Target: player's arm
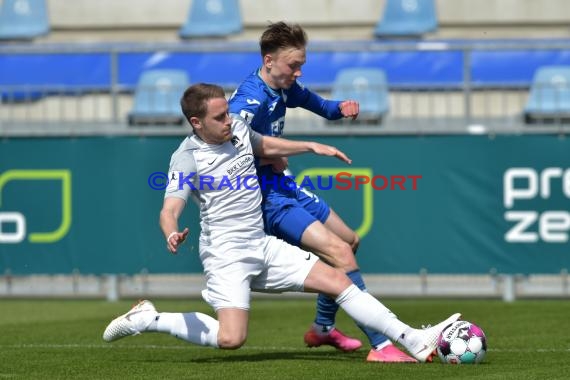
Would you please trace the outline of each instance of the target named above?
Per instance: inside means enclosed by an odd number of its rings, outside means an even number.
[[[176,254],[178,246],[184,242],[189,232],[189,228],[185,228],[182,232],[179,233],[178,220],[186,204],[184,199],[176,197],[166,197],[163,202],[163,206],[160,213],[159,223],[167,243],[167,248],[171,253]]]
[[[298,155],[299,154],[311,152],[320,155],[335,157],[350,164],[352,161],[341,151],[335,147],[314,142],[306,141],[298,141],[259,135],[259,141],[253,145],[254,153],[255,154],[262,157],[274,157]]]
[[[347,118],[357,119],[359,112],[359,103],[354,100],[346,100],[342,101],[336,100],[330,100],[326,99],[297,83],[290,89],[292,97],[288,98],[287,107],[295,107],[299,106],[319,115],[329,120],[336,120],[344,117]]]

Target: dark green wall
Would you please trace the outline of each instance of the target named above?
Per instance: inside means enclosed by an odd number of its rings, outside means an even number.
[[[555,273],[570,266],[570,245],[568,238],[570,227],[570,175],[559,177],[556,170],[544,172],[546,168],[559,168],[563,175],[570,166],[570,142],[557,136],[537,135],[517,136],[457,136],[399,137],[379,136],[347,137],[314,137],[318,141],[334,145],[345,151],[354,161],[350,167],[335,159],[307,155],[290,158],[290,167],[295,174],[329,175],[343,171],[387,177],[421,175],[415,191],[409,178],[405,183],[406,190],[377,190],[365,185],[358,190],[317,190],[349,224],[363,235],[358,258],[364,273],[417,273],[422,267],[433,273],[486,273],[492,269],[505,273]],[[13,221],[14,213],[23,216],[26,222],[24,239],[17,243],[0,243],[0,272],[10,269],[13,274],[46,273],[68,273],[75,269],[83,273],[135,273],[145,269],[152,273],[201,272],[196,239],[198,232],[198,209],[190,204],[180,224],[190,226],[192,237],[177,256],[168,255],[158,224],[158,216],[164,192],[151,189],[147,179],[152,172],[167,172],[171,153],[182,139],[175,137],[127,137],[103,138],[7,139],[0,143],[0,200],[1,238],[14,238],[22,228]],[[512,208],[505,205],[503,180],[507,169],[520,167],[532,169],[538,181],[537,194],[529,199],[516,199]],[[524,211],[527,218],[538,218],[514,237],[535,242],[507,242],[505,236],[518,222],[506,220],[505,212]],[[529,188],[529,179],[520,178],[512,183],[518,189]],[[547,192],[541,184],[541,173],[552,173]]]

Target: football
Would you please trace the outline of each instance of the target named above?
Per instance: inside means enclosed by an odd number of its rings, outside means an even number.
[[[443,363],[456,364],[473,364],[480,363],[483,359],[487,350],[487,346],[486,337],[482,329],[478,326],[468,321],[460,320],[451,324],[444,329],[438,338],[437,353]]]

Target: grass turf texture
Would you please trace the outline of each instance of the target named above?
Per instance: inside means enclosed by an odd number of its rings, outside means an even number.
[[[112,343],[105,343],[100,336],[111,319],[129,309],[132,302],[111,303],[89,300],[0,300],[0,379],[283,379],[423,379],[567,379],[570,372],[570,336],[568,329],[569,301],[519,301],[511,304],[487,300],[389,300],[385,303],[403,320],[414,326],[437,322],[452,312],[461,311],[465,319],[480,325],[487,335],[489,350],[482,364],[457,366],[441,364],[438,358],[427,364],[388,364],[366,363],[367,345],[355,353],[345,354],[328,347],[308,349],[301,338],[314,317],[314,301],[306,299],[283,299],[254,299],[252,306],[249,338],[245,346],[236,351],[225,351],[191,345],[164,334],[150,333],[128,338]],[[153,300],[159,311],[199,311],[211,314],[211,309],[201,300],[160,300]],[[337,325],[347,333],[367,340],[342,310],[338,316]]]

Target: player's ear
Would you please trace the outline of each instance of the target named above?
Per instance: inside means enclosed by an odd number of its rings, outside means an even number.
[[[263,62],[264,66],[270,69],[272,66],[273,57],[269,54],[266,54],[263,58]]]
[[[202,129],[202,125],[200,120],[198,117],[192,116],[189,121],[191,125],[194,129]]]

